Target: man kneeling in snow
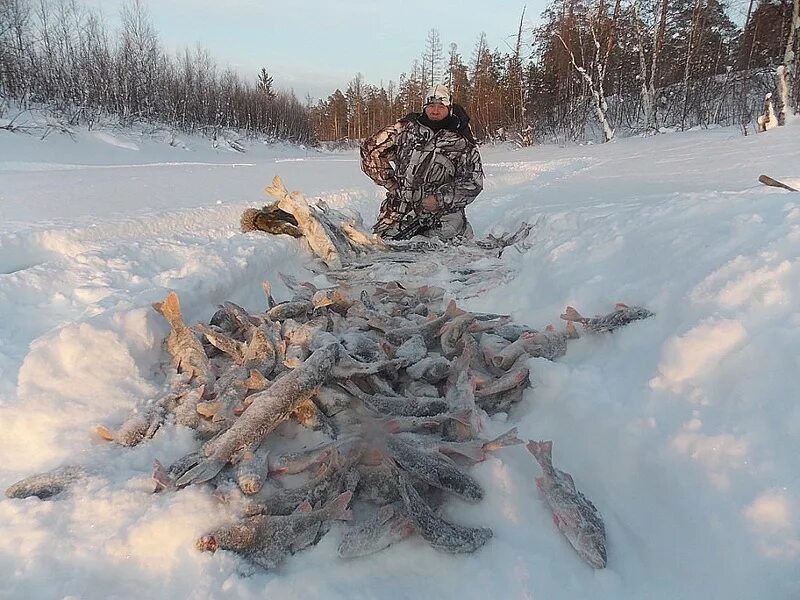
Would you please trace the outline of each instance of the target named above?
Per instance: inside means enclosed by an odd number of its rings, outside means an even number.
[[[422,113],[411,113],[393,124],[380,130],[361,145],[361,169],[374,181],[388,190],[373,231],[382,237],[392,239],[406,239],[418,234],[450,240],[456,237],[473,238],[473,231],[466,219],[464,208],[482,191],[484,174],[475,139],[469,127],[469,118],[463,108],[456,104],[452,105],[448,89],[439,83],[427,96]]]

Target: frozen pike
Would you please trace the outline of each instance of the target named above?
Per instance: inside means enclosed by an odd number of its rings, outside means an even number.
[[[392,544],[407,538],[415,533],[414,527],[402,502],[398,501],[380,507],[376,514],[362,522],[350,528],[343,537],[338,548],[339,557],[350,558],[367,556],[383,550]]]
[[[350,517],[347,508],[353,494],[349,491],[343,493],[321,509],[314,511],[307,505],[302,509],[288,516],[264,515],[257,515],[218,529],[200,538],[197,543],[197,548],[202,551],[214,552],[219,549],[230,550],[243,556],[253,563],[266,569],[274,569],[292,552],[309,545],[309,531],[313,532],[312,541],[321,524],[326,521]]]
[[[402,499],[415,529],[433,548],[451,553],[467,553],[474,552],[485,544],[494,535],[490,528],[476,528],[457,525],[444,520],[435,513],[425,502],[410,482],[407,475],[398,469],[394,469]]]
[[[649,318],[655,314],[647,309],[639,306],[635,306],[631,307],[622,303],[615,304],[615,311],[603,316],[597,316],[589,318],[582,316],[575,308],[568,306],[561,318],[565,320],[581,323],[586,330],[594,333],[611,332],[634,321]]]
[[[167,349],[173,359],[173,365],[181,372],[189,373],[201,383],[207,384],[213,381],[210,362],[201,343],[190,328],[183,322],[178,295],[174,292],[170,292],[164,302],[154,303],[152,307],[165,318],[172,328],[167,338]]]
[[[4,491],[7,498],[22,499],[35,496],[42,500],[48,499],[64,491],[71,485],[88,474],[82,466],[69,465],[60,467],[44,473],[34,475],[21,480],[10,486]]]
[[[554,522],[580,556],[594,568],[601,569],[607,565],[606,538],[604,524],[597,509],[576,487],[572,476],[555,468],[552,463],[552,441],[529,441],[527,448],[539,463],[543,471],[543,476],[536,479],[537,484],[552,512]]]
[[[330,375],[338,358],[341,346],[337,344],[332,344],[316,351],[300,366],[276,381],[267,389],[253,395],[251,404],[229,429],[218,437],[206,443],[203,449],[204,459],[180,478],[176,484],[181,485],[205,482],[212,478],[223,469],[236,452],[261,439],[281,423],[305,400],[311,397]]]
[[[473,478],[462,472],[452,460],[437,452],[428,452],[395,436],[387,436],[386,443],[389,453],[396,463],[419,479],[433,486],[450,492],[469,502],[476,502],[483,498],[484,492],[480,485]]]

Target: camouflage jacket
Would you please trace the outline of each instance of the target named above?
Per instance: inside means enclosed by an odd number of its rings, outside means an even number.
[[[378,185],[389,187],[397,183],[398,189],[389,193],[382,204],[378,221],[374,229],[376,233],[384,234],[391,230],[403,230],[416,224],[434,229],[442,215],[463,210],[482,190],[484,176],[480,156],[468,128],[468,117],[458,131],[448,128],[435,131],[418,120],[420,115],[414,113],[382,129],[364,141],[361,147],[361,169]],[[435,213],[424,212],[421,207],[422,198],[434,194],[441,209]]]

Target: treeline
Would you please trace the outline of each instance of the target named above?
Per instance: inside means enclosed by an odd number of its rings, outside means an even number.
[[[99,14],[73,0],[0,0],[0,96],[18,101],[23,107],[44,104],[66,116],[73,122],[91,122],[103,115],[114,115],[126,122],[137,120],[155,122],[190,133],[200,131],[214,137],[226,129],[297,142],[313,142],[314,133],[307,108],[291,93],[273,91],[271,78],[264,70],[257,82],[246,82],[230,68],[220,68],[205,50],[187,50],[173,58],[165,52],[140,0],[132,0],[121,9],[121,28],[113,37]]]
[[[764,106],[765,96],[774,92],[779,120],[789,105],[800,106],[800,82],[794,57],[800,54],[798,0],[750,0],[743,27],[736,26],[724,3],[712,0],[554,0],[543,13],[540,27],[527,29],[523,12],[507,51],[490,50],[482,33],[467,62],[453,43],[445,55],[437,30],[430,29],[424,51],[409,71],[387,85],[369,85],[357,74],[344,91],[338,90],[311,108],[314,126],[320,140],[358,139],[408,112],[420,110],[426,90],[435,82],[448,83],[455,100],[465,106],[472,118],[474,132],[483,140],[515,139],[521,143],[552,139],[613,138],[618,128],[632,133],[654,131],[664,127],[685,129],[699,125],[752,125]],[[776,71],[784,76],[776,82]]]

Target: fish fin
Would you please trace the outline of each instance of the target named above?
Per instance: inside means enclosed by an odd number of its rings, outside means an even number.
[[[557,331],[554,325],[550,324],[546,326],[545,330],[551,332]]]
[[[163,489],[170,490],[175,490],[175,485],[166,468],[161,464],[159,460],[155,459],[153,463],[153,469],[152,478],[156,484],[156,488],[153,492],[158,492]]]
[[[475,462],[481,462],[486,459],[486,455],[483,444],[478,440],[473,440],[459,446],[457,450],[453,450],[446,448],[442,448],[439,450],[451,454],[455,454],[466,457]]]
[[[525,442],[517,437],[518,432],[518,428],[515,427],[487,442],[483,445],[483,449],[489,452],[505,447],[524,443]]]
[[[299,504],[293,512],[293,514],[299,514],[311,512],[314,509],[308,499],[306,499],[300,504]]]
[[[540,462],[544,461],[550,464],[552,456],[552,441],[541,441],[537,442],[530,440],[526,446],[526,447],[534,456]]]
[[[446,308],[446,314],[451,317],[455,317],[465,314],[467,312],[457,307],[455,300],[450,300]]]
[[[153,306],[170,324],[173,328],[182,324],[183,323],[182,318],[180,304],[178,296],[175,291],[170,291],[163,303],[154,303]]]
[[[280,176],[276,175],[273,179],[271,185],[265,188],[265,192],[269,195],[278,200],[282,199],[289,194],[288,190],[283,183]]]
[[[269,281],[266,280],[262,282],[262,288],[264,292],[267,297],[268,306],[271,310],[276,304],[276,303],[272,295],[272,287]]]
[[[615,311],[620,311],[625,310],[630,308],[627,304],[619,302],[621,303],[615,303]]]
[[[464,408],[453,412],[450,416],[453,420],[457,421],[465,425],[471,425],[471,420],[473,412],[471,408]]]
[[[181,487],[192,484],[199,484],[210,480],[218,474],[225,466],[228,462],[209,458],[201,461],[185,473],[175,482],[177,487]]]
[[[95,428],[96,433],[105,441],[114,441],[114,436],[113,432],[103,425],[100,425]]]
[[[578,339],[579,335],[573,321],[568,321],[566,327],[568,338],[573,339]]]
[[[250,372],[248,379],[245,380],[245,384],[249,390],[263,390],[267,388],[269,384],[269,382],[265,376],[259,371],[253,368]]]
[[[328,515],[330,519],[348,520],[352,518],[352,513],[347,508],[353,496],[353,491],[345,491],[328,504],[324,509],[328,511]]]
[[[564,313],[559,318],[569,321],[580,321],[584,319],[584,318],[575,308],[571,306],[567,306]]]

